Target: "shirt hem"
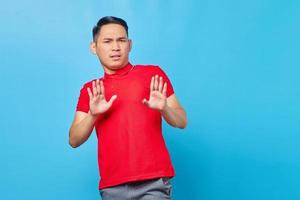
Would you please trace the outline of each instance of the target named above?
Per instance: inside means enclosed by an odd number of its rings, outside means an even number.
[[[168,177],[171,178],[175,176],[175,172],[170,172],[172,173],[157,173],[149,175],[138,176],[128,177],[121,179],[120,179],[117,181],[112,182],[103,184],[100,180],[99,187],[97,187],[101,190],[102,189],[115,186],[122,184],[123,184],[136,181],[141,181],[151,179],[164,177]]]

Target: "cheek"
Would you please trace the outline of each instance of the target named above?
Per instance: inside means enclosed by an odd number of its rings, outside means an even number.
[[[130,51],[130,47],[131,46],[127,45],[123,48],[125,53],[129,53]]]
[[[102,48],[98,48],[97,51],[100,56],[101,54],[101,58],[103,56],[106,56],[109,52],[109,48],[105,47],[100,47]]]

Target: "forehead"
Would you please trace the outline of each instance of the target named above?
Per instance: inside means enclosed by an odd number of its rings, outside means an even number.
[[[107,25],[103,25],[100,30],[99,35],[100,38],[111,37],[109,38],[122,37],[127,37],[127,34],[125,29],[122,25],[116,24],[105,24]]]

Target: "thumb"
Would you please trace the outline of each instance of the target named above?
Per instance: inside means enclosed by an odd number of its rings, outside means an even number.
[[[142,99],[144,100],[142,101],[144,105],[145,105],[149,107],[149,103],[146,99]]]
[[[118,95],[113,95],[110,99],[108,103],[109,105],[113,105],[111,104],[116,100],[117,96]]]

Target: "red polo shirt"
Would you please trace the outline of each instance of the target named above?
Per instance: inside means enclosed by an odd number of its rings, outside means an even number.
[[[99,184],[100,189],[128,182],[155,178],[167,176],[172,178],[175,174],[168,151],[166,147],[162,133],[162,120],[160,112],[147,107],[141,102],[144,98],[149,99],[151,77],[157,74],[162,77],[167,84],[167,95],[168,97],[174,93],[171,83],[165,73],[157,66],[146,66],[138,65],[134,66],[129,63],[124,67],[112,75],[105,73],[102,79],[105,87],[105,97],[108,101],[112,95],[116,94],[117,98],[110,109],[96,120],[95,127],[98,139],[98,158],[99,170],[101,178]],[[80,92],[80,96],[78,102],[77,111],[89,112],[89,99],[87,91],[87,87],[92,88],[92,80],[84,85]]]

